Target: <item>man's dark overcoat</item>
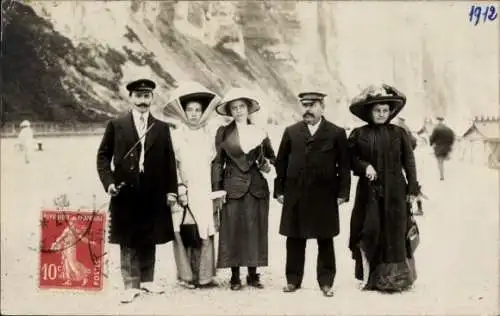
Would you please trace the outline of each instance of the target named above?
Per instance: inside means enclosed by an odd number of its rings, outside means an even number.
[[[449,154],[451,153],[453,145],[455,141],[455,134],[452,129],[447,126],[443,123],[438,123],[436,127],[434,128],[432,133],[429,138],[431,147],[433,145],[435,156],[437,157],[448,158]]]
[[[305,122],[299,122],[286,128],[283,134],[275,165],[277,176],[275,183],[274,196],[284,195],[284,201],[279,233],[285,236],[299,238],[331,238],[339,234],[339,217],[337,199],[342,198],[348,201],[350,191],[351,179],[346,131],[323,118],[315,134],[311,134]]]
[[[173,149],[169,125],[155,118],[150,114],[148,120],[148,127],[152,126],[145,138],[144,173],[140,177],[139,168],[139,162],[141,147],[140,143],[126,158],[126,154],[139,139],[133,120],[132,112],[128,114],[110,121],[107,126],[97,154],[97,168],[100,179],[106,191],[111,183],[118,186],[122,181],[126,184],[117,196],[111,198],[110,207],[110,243],[136,247],[142,245],[166,243],[174,239],[172,219],[170,209],[166,203],[166,193],[177,193],[177,179],[175,155]]]

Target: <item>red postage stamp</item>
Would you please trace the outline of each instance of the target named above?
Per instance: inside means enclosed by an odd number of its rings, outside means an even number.
[[[80,210],[76,211],[56,210],[43,210],[41,216],[41,237],[39,271],[39,287],[46,290],[51,288],[98,291],[103,288],[103,282],[104,240],[105,214],[94,211]]]

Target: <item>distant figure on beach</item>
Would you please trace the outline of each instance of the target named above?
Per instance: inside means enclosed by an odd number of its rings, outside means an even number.
[[[429,139],[430,144],[434,149],[434,153],[438,163],[438,167],[440,175],[440,180],[443,181],[444,179],[444,161],[449,159],[449,155],[452,149],[453,145],[455,141],[455,135],[452,129],[447,126],[443,123],[444,119],[443,117],[437,117],[438,122],[433,131]]]
[[[51,246],[52,251],[61,251],[61,258],[63,266],[63,271],[64,285],[71,285],[73,281],[82,282],[81,286],[85,286],[88,282],[88,277],[91,271],[90,269],[77,259],[76,248],[77,243],[81,241],[91,245],[96,245],[95,241],[91,241],[86,237],[84,235],[85,229],[82,225],[77,223],[75,218],[70,218],[68,225],[61,234]]]
[[[34,148],[34,140],[33,131],[28,120],[25,120],[20,123],[21,130],[18,136],[18,145],[21,151],[24,155],[24,159],[26,164],[30,163]]]

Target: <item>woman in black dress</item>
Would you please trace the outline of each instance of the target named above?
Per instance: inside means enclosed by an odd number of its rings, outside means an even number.
[[[366,282],[364,289],[388,292],[407,290],[414,283],[416,276],[413,254],[406,239],[409,225],[410,211],[407,203],[412,203],[418,193],[418,186],[415,162],[410,139],[406,136],[406,130],[389,123],[402,109],[406,102],[405,96],[391,86],[385,85],[379,88],[369,87],[351,103],[350,111],[368,124],[354,129],[349,136],[349,145],[353,172],[359,177],[353,211],[351,217],[351,227],[349,244],[355,264],[355,277]]]

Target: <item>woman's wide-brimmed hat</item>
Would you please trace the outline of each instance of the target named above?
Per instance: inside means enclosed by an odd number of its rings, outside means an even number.
[[[396,117],[406,104],[406,96],[393,87],[385,84],[381,86],[370,86],[365,89],[357,96],[353,99],[349,107],[350,112],[365,122],[372,122],[372,109],[375,104],[385,104],[389,105],[391,113],[390,114],[388,120],[389,121]]]
[[[201,104],[203,113],[199,124],[204,124],[214,110],[220,99],[220,98],[216,93],[211,91],[199,83],[193,81],[189,81],[180,84],[172,93],[169,101],[163,110],[163,114],[169,118],[180,120],[185,123],[189,123],[185,113],[185,108],[188,103],[194,101]]]
[[[228,111],[228,104],[233,101],[237,100],[242,99],[247,101],[249,105],[248,113],[251,114],[256,112],[260,110],[260,105],[255,96],[250,90],[243,88],[231,88],[226,94],[217,106],[216,108],[216,112],[221,115],[226,116],[232,116]]]
[[[30,127],[30,122],[28,120],[24,120],[20,123],[20,127],[24,128],[25,127]]]

